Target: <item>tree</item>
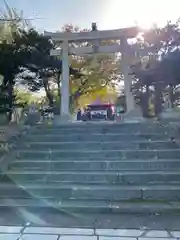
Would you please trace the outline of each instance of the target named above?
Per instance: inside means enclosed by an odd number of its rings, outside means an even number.
[[[84,76],[79,79],[71,79],[71,101],[74,102],[78,101],[79,98],[83,96],[94,95],[96,94],[98,97],[98,92],[100,92],[104,90],[102,89],[110,88],[115,90],[115,87],[113,81],[118,72],[117,64],[112,61],[114,60],[106,55],[100,55],[96,57],[96,61],[94,64],[94,61],[93,57],[85,57],[82,62],[74,62],[73,61],[72,66],[77,66],[79,63],[79,69],[81,69],[81,71],[85,72]]]
[[[33,101],[38,101],[35,96],[34,97],[32,93],[28,91],[15,89],[14,91],[15,97],[15,103],[18,105],[23,105],[21,106],[29,105],[32,101],[35,102]]]
[[[32,29],[27,33],[26,31],[20,39],[21,41],[20,45],[22,44],[26,46],[26,48],[27,48],[31,47],[32,49],[30,53],[30,57],[29,60],[27,56],[26,60],[27,64],[25,64],[26,68],[28,68],[32,73],[32,70],[35,74],[36,75],[29,74],[21,75],[21,78],[25,79],[28,86],[31,91],[38,91],[43,88],[45,91],[50,105],[53,105],[54,99],[53,100],[53,95],[51,93],[51,86],[54,84],[58,84],[59,76],[60,78],[62,64],[61,60],[58,59],[54,57],[50,56],[50,51],[54,46],[51,41],[46,38],[42,35],[38,34],[37,32]],[[73,69],[70,65],[70,74],[75,76],[80,78],[81,74],[75,69]]]
[[[113,82],[115,79],[118,71],[117,64],[115,61],[115,57],[111,55],[107,55],[101,54],[94,58],[94,56],[70,56],[70,79],[69,77],[70,85],[70,103],[71,107],[76,106],[80,97],[95,92],[99,89],[107,87],[106,86],[110,87],[115,86]],[[51,58],[52,65],[46,65],[46,70],[44,67],[45,65],[42,59],[41,59],[36,62],[36,66],[39,66],[40,63],[42,63],[40,67],[34,77],[30,76],[30,74],[26,74],[26,79],[25,83],[28,83],[29,90],[35,91],[39,91],[40,89],[44,89],[48,100],[50,105],[53,105],[57,100],[57,96],[60,100],[60,77],[61,73],[59,70],[61,67],[61,62],[59,58],[55,58],[48,56],[48,59]],[[81,31],[80,29],[71,25],[65,25],[63,29],[65,31]],[[46,48],[41,43],[42,51]],[[80,45],[88,45],[90,43],[81,43]],[[54,90],[58,94],[53,94]],[[35,60],[39,59],[36,55]],[[57,45],[53,47],[59,47],[57,43]],[[42,52],[41,52],[40,56],[42,56]],[[23,75],[23,81],[25,78]],[[76,47],[80,44],[76,45]],[[59,89],[58,91],[55,89]]]
[[[155,114],[158,115],[162,110],[162,92],[164,88],[168,88],[172,89],[172,86],[176,85],[178,76],[177,71],[175,74],[175,65],[177,69],[177,64],[170,64],[170,58],[176,54],[176,50],[180,44],[180,38],[179,23],[177,22],[176,24],[168,23],[165,27],[161,28],[154,27],[154,28],[144,33],[143,38],[140,39],[138,44],[141,44],[142,48],[147,51],[148,58],[145,64],[142,64],[142,61],[140,61],[132,67],[132,71],[134,78],[134,85],[133,87],[137,95],[137,92],[141,97],[142,101],[141,101],[144,114],[146,117],[148,114],[148,104],[151,90],[150,89],[152,85],[154,89],[155,107]]]
[[[0,11],[0,19],[1,17],[0,26],[0,41],[1,41],[5,40],[6,42],[11,43],[13,40],[13,33],[17,33],[20,34],[22,28],[23,29],[28,29],[30,26],[30,22],[23,17],[23,11],[18,12],[17,9],[13,8],[11,8],[7,2],[7,1],[4,0],[5,11]]]
[[[54,58],[49,55],[50,51],[53,46],[50,40],[49,40],[42,35],[37,32],[33,29],[26,31],[21,29],[21,34],[13,33],[13,42],[11,43],[4,42],[0,43],[0,74],[4,76],[3,81],[3,87],[8,93],[10,115],[9,119],[11,119],[12,105],[13,105],[12,98],[13,88],[17,79],[16,77],[21,71],[21,69],[25,70],[29,70],[34,72],[36,76],[38,76],[40,81],[38,81],[37,77],[33,78],[26,79],[27,86],[28,86],[34,91],[39,90],[43,86],[46,91],[47,95],[50,91],[48,87],[48,82],[46,79],[55,74],[61,74],[61,61]],[[78,74],[78,72],[70,67],[70,73],[74,74]],[[50,100],[51,95],[49,93],[49,98]]]
[[[52,75],[56,74],[60,74],[61,70],[61,61],[49,56],[51,55],[49,53],[53,45],[51,41],[40,34],[33,29],[30,29],[30,24],[23,17],[23,11],[19,12],[15,9],[9,6],[5,0],[4,3],[6,10],[1,12],[0,17],[3,19],[0,22],[0,74],[2,77],[3,81],[1,85],[1,90],[0,95],[6,96],[6,98],[2,97],[8,106],[9,116],[9,120],[11,119],[13,102],[13,89],[17,79],[16,77],[21,71],[28,70],[35,73],[36,77],[30,79],[26,82],[28,87],[35,91],[39,89],[43,86],[45,89],[50,100],[51,98],[47,79]],[[77,72],[70,68],[70,72],[73,74],[77,74]],[[40,80],[41,81],[37,81],[37,75]]]
[[[10,55],[10,52],[12,52],[12,46],[8,45],[13,43],[13,35],[14,33],[18,33],[19,29],[19,27],[23,25],[24,28],[24,23],[25,23],[22,17],[22,12],[20,18],[18,14],[18,13],[15,9],[11,9],[5,0],[4,2],[6,10],[3,12],[1,12],[0,16],[3,20],[0,21],[0,52],[1,50],[0,58],[0,74],[1,78],[0,85],[0,106],[1,112],[5,112],[10,109],[12,109],[11,102],[12,102],[14,98],[10,84],[7,84],[7,80],[9,76],[10,78],[10,83],[12,80],[10,74],[7,69],[6,62],[7,64],[7,59]],[[2,55],[2,51],[4,51],[4,55]],[[12,65],[8,68],[12,68]],[[10,97],[8,97],[8,92],[9,94]],[[11,98],[11,101],[8,100]]]
[[[106,103],[111,102],[115,102],[117,98],[117,94],[113,87],[111,88],[107,86],[106,86],[102,88],[98,88],[92,92],[90,92],[79,97],[77,105],[80,107],[83,107],[96,101],[96,100],[100,100],[98,101]]]
[[[103,90],[113,89],[115,93],[115,85],[119,78],[119,62],[118,62],[115,54],[99,54],[95,55],[91,55],[77,56],[72,55],[70,58],[70,62],[72,67],[80,71],[85,74],[79,78],[74,78],[73,75],[70,79],[71,92],[70,99],[71,104],[77,105],[79,98],[83,99],[83,97],[87,99],[88,96],[96,96],[100,95]],[[85,29],[81,30],[81,29],[71,24],[63,26],[63,31],[70,32],[74,32],[89,31],[91,30]],[[92,46],[92,42],[84,42],[80,43],[76,43],[71,46],[77,47],[86,46]],[[104,41],[100,44],[110,44],[112,41]]]

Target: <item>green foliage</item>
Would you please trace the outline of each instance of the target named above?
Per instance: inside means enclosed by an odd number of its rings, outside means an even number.
[[[61,73],[62,62],[58,59],[50,56],[50,51],[55,45],[47,38],[46,38],[33,29],[24,30],[22,14],[19,14],[15,9],[11,9],[5,1],[6,9],[3,18],[12,20],[3,25],[4,26],[3,31],[5,30],[5,25],[9,26],[7,32],[8,34],[4,41],[0,41],[0,73],[3,77],[3,86],[6,90],[8,97],[9,108],[12,108],[13,101],[12,92],[17,80],[21,79],[20,83],[26,85],[30,91],[38,91],[44,88],[48,100],[50,105],[57,101],[60,95],[52,93],[52,86],[54,83],[60,91],[60,84],[58,80]],[[83,57],[71,58],[70,76],[71,95],[70,97],[72,105],[80,96],[90,94],[97,90],[113,84],[114,76],[117,76],[117,67],[114,60],[116,56],[104,55],[98,55],[94,61],[94,57]],[[63,31],[76,32],[82,31],[80,29],[71,25],[66,25]],[[25,69],[35,73],[35,75],[29,74],[24,74]],[[80,71],[85,74],[79,74]],[[19,78],[16,78],[17,74]],[[0,30],[2,29],[0,25]]]
[[[23,11],[18,11],[17,9],[13,8],[11,8],[7,2],[7,1],[4,0],[4,2],[5,10],[1,10],[0,13],[0,18],[5,20],[1,21],[0,22],[0,41],[6,40],[5,41],[8,43],[12,43],[13,41],[13,34],[15,33],[20,34],[21,29],[28,29],[30,25],[29,21],[24,19],[23,16]]]
[[[8,93],[6,89],[6,88],[1,87],[0,90],[0,113],[5,113],[10,111],[11,110],[9,106],[9,100]],[[12,103],[15,103],[15,98],[16,98],[15,94],[12,94],[11,99]]]
[[[1,92],[0,95],[0,115],[2,113],[6,113],[8,110],[8,100],[7,95],[3,92]]]
[[[142,62],[143,58],[139,58],[139,61],[132,68],[135,78],[139,80],[139,87],[146,85],[152,85],[158,81],[161,82],[163,81],[166,86],[171,83],[175,80],[173,78],[178,75],[174,72],[173,74],[172,68],[173,64],[170,65],[170,58],[175,61],[175,57],[177,60],[177,55],[175,50],[180,46],[180,29],[179,22],[175,23],[177,24],[168,23],[165,27],[161,28],[155,27],[145,32],[139,43],[140,43],[142,48],[147,52],[146,60]]]
[[[96,56],[88,56],[84,57],[72,56],[70,58],[70,90],[71,88],[70,96],[71,104],[72,106],[81,95],[86,95],[104,87],[108,86],[113,84],[112,81],[117,73],[118,72],[117,63],[114,62],[115,56],[103,54]],[[22,77],[24,81],[23,82],[28,85],[29,90],[33,91],[37,91],[44,88],[48,100],[50,105],[54,104],[59,99],[59,95],[52,92],[54,88],[58,93],[60,90],[60,86],[59,79],[61,71],[61,61],[49,56],[49,52],[52,47],[51,41],[47,43],[48,39],[38,35],[32,31],[30,35],[23,34],[23,36],[26,36],[25,39],[20,38],[22,41],[22,43],[26,42],[26,46],[32,46],[33,41],[36,49],[31,49],[31,58],[30,60],[33,64],[33,66],[29,64],[27,66],[31,71],[35,71],[37,74],[33,78],[30,74]],[[74,28],[74,30],[72,25],[66,26],[64,28],[65,31],[81,31],[77,28]],[[31,39],[30,44],[26,41]],[[80,71],[84,74],[79,74]],[[34,64],[36,67],[35,69]]]
[[[16,90],[14,91],[15,93],[15,103],[19,105],[24,106],[30,104],[34,99],[35,101],[35,97],[33,97],[31,92],[20,90]]]
[[[31,29],[27,31],[21,29],[21,34],[13,33],[14,41],[10,44],[6,42],[0,43],[0,74],[4,76],[2,85],[7,89],[11,86],[13,88],[15,84],[15,78],[16,74],[20,73],[22,67],[28,69],[32,72],[33,70],[36,74],[35,77],[27,77],[22,76],[24,83],[28,86],[30,90],[35,91],[39,90],[43,87],[48,91],[48,81],[44,80],[53,75],[57,72],[61,72],[61,61],[55,59],[49,55],[49,52],[52,47],[52,43],[46,38],[39,34],[35,30]],[[73,69],[70,69],[70,72],[75,74],[78,71],[73,71]],[[11,101],[12,106],[12,97],[8,94],[9,98],[9,102]]]
[[[180,43],[180,26],[178,21],[176,24],[168,23],[165,27],[161,28],[156,27],[145,32],[143,36],[140,41],[141,45],[147,53],[147,57],[139,60],[136,64],[132,66],[132,71],[134,79],[132,88],[135,95],[140,98],[141,105],[146,116],[148,115],[149,103],[150,98],[153,96],[154,102],[155,115],[159,114],[162,110],[162,98],[163,92],[167,90],[167,88],[171,89],[171,101],[173,100],[172,93],[173,86],[179,85],[180,81],[180,74],[179,67],[180,53],[179,49]]]

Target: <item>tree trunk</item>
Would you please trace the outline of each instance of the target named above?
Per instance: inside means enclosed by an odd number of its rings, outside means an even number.
[[[13,87],[11,82],[9,82],[8,91],[8,96],[9,108],[9,112],[8,119],[10,123],[12,119],[13,109]]]
[[[156,83],[155,86],[155,116],[156,116],[158,117],[161,112],[162,114],[162,87],[160,83]]]
[[[8,115],[8,120],[10,123],[12,119],[13,109],[13,90],[14,84],[13,79],[14,81],[14,75],[10,72],[9,72],[5,74],[4,77],[4,84],[5,82],[7,87],[8,101],[8,106],[9,110]]]
[[[54,101],[53,103],[53,97],[50,90],[49,90],[48,86],[48,82],[45,80],[43,80],[43,83],[46,94],[47,100],[48,98],[49,106],[53,106]]]
[[[142,94],[141,101],[141,105],[143,117],[148,118],[149,116],[148,108],[149,104],[149,87],[150,86],[146,85],[146,90],[144,94]]]
[[[60,80],[61,74],[58,74],[57,84],[58,88],[58,93],[59,101],[60,103],[60,98],[61,96],[60,91],[61,93],[60,84]]]
[[[171,104],[170,108],[173,108],[174,104],[174,93],[173,89],[174,89],[173,85],[170,85],[169,88],[169,96],[170,104]]]
[[[73,112],[77,107],[78,105],[78,99],[79,97],[78,96],[70,95],[70,109],[72,114]]]
[[[58,74],[57,82],[58,90],[58,100],[56,104],[57,105],[56,108],[55,114],[58,115],[60,115],[60,111],[61,99],[61,93],[60,84],[60,80],[61,74]]]

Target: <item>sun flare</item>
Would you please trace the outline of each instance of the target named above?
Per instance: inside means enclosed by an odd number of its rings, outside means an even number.
[[[180,13],[178,9],[180,8],[180,0],[171,0],[171,4],[177,7],[171,8],[169,7],[169,3],[162,0],[153,0],[149,1],[139,0],[128,0],[124,1],[116,0],[109,0],[105,10],[103,23],[110,28],[116,28],[127,27],[131,26],[136,25],[140,26],[141,28],[148,29],[155,25],[161,26],[167,23],[168,20],[176,21],[175,20],[180,17]]]

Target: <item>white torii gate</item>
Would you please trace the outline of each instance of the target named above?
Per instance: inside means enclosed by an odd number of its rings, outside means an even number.
[[[69,106],[69,64],[68,55],[71,54],[79,55],[81,56],[86,54],[107,53],[112,53],[121,52],[121,67],[123,71],[124,78],[125,92],[126,99],[127,113],[131,112],[134,108],[135,104],[133,96],[131,92],[131,87],[132,79],[129,73],[129,65],[130,61],[134,58],[135,54],[140,49],[135,49],[127,43],[127,39],[136,37],[139,32],[139,28],[135,27],[113,30],[97,31],[96,23],[92,23],[92,32],[82,32],[78,33],[62,32],[53,33],[49,32],[44,32],[44,36],[50,37],[53,41],[62,42],[61,49],[57,50],[52,50],[50,55],[58,56],[62,55],[62,75],[61,98],[61,118],[65,120],[70,119]],[[80,47],[77,48],[73,47],[69,47],[69,43],[74,42],[82,42],[84,41],[93,42],[94,46]],[[120,40],[120,44],[100,46],[98,43],[99,40],[107,40],[109,39],[115,39]]]

